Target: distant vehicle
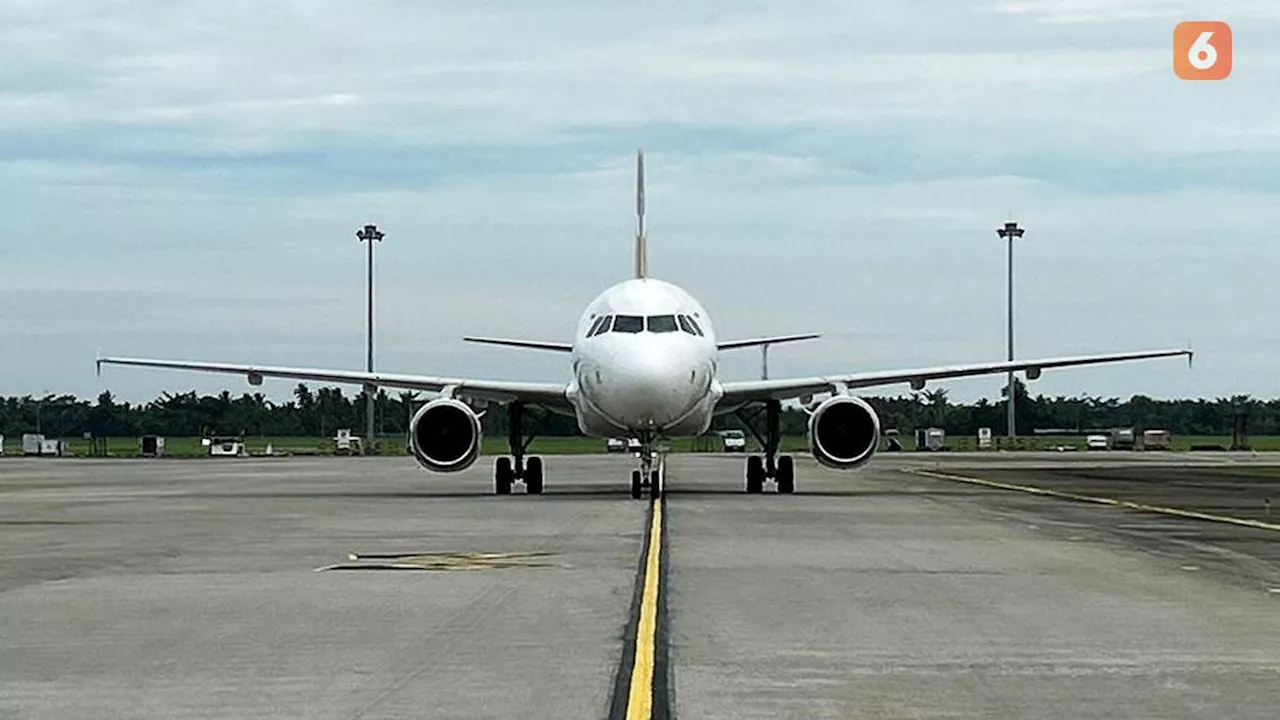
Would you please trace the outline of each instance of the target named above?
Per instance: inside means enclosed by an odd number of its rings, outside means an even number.
[[[1171,433],[1167,430],[1147,430],[1143,432],[1142,441],[1142,447],[1146,450],[1167,450],[1171,448]]]
[[[612,437],[607,439],[606,446],[606,450],[611,453],[618,452],[618,453],[627,451],[628,443],[627,439],[618,437]]]
[[[1136,443],[1136,437],[1134,428],[1116,428],[1111,431],[1111,449],[1130,450],[1135,449]]]
[[[727,430],[722,433],[723,443],[723,448],[725,452],[746,452],[746,440],[743,432],[738,430]]]
[[[350,428],[343,429],[338,429],[336,435],[333,439],[334,442],[335,454],[340,455],[356,455],[363,454],[362,438],[352,436]]]
[[[4,435],[0,435],[0,456],[4,456]]]
[[[154,435],[145,435],[140,438],[140,454],[147,457],[159,457],[164,454],[165,446],[165,438]]]
[[[33,455],[37,456],[42,454],[45,438],[43,434],[27,433],[22,435],[22,451],[23,455]]]
[[[236,457],[247,455],[244,443],[240,437],[219,437],[207,438],[203,441],[209,448],[210,456]]]
[[[627,448],[629,452],[638,453],[642,451],[642,445],[639,439],[635,438],[629,438],[627,441]]]
[[[925,450],[935,452],[945,449],[945,431],[940,428],[927,428],[925,429],[917,429],[916,433],[917,443],[917,450]]]
[[[1086,437],[1086,445],[1089,450],[1110,450],[1110,436],[1097,434],[1098,435],[1090,435]]]
[[[24,456],[50,456],[61,457],[69,454],[69,447],[65,440],[47,438],[43,434],[27,433],[22,436],[22,452]]]

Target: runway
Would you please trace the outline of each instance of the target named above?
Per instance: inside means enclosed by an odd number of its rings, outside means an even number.
[[[626,710],[635,637],[652,516],[650,504],[627,497],[625,456],[547,457],[547,495],[492,497],[489,459],[460,476],[428,476],[408,458],[260,459],[169,461],[0,459],[0,717],[237,718],[603,718]],[[670,458],[656,590],[655,717],[715,718],[1132,717],[1274,717],[1280,697],[1280,532],[994,487],[935,475],[1207,511],[1267,523],[1261,500],[1270,483],[1215,479],[1193,468],[1261,467],[1277,458],[1218,454],[1208,457],[1149,454],[881,455],[859,474],[831,472],[799,457],[797,495],[743,495],[741,456],[685,455]]]

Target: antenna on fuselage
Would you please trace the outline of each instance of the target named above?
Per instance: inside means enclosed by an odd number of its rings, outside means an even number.
[[[635,241],[635,278],[640,279],[646,278],[647,268],[647,247],[644,220],[645,209],[644,204],[644,174],[643,149],[640,148],[637,155],[637,229]]]

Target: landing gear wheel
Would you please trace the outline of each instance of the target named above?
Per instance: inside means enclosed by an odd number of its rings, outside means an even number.
[[[649,484],[651,496],[656,497],[660,496],[664,490],[659,470],[654,469],[649,472]]]
[[[794,493],[795,487],[794,462],[792,456],[787,455],[783,455],[777,458],[776,478],[777,490],[779,494],[789,494]]]
[[[495,493],[499,495],[506,495],[510,494],[514,477],[511,458],[504,456],[498,458],[495,465]]]
[[[631,497],[634,499],[641,499],[643,492],[642,479],[642,475],[641,471],[637,469],[632,471],[631,478]]]
[[[762,492],[765,478],[765,472],[762,457],[754,455],[747,458],[746,466],[746,492],[749,494],[757,494]]]
[[[543,463],[540,457],[535,456],[527,458],[524,476],[524,480],[527,494],[541,494],[543,490]]]

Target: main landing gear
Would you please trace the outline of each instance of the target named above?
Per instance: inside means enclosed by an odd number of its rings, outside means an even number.
[[[640,438],[640,448],[638,452],[640,467],[631,472],[631,497],[636,500],[643,497],[645,488],[649,489],[650,497],[655,498],[660,497],[663,491],[663,481],[661,469],[655,466],[656,453],[652,450],[652,436],[645,435]]]
[[[495,492],[499,495],[511,494],[513,483],[518,480],[524,483],[527,494],[534,495],[543,493],[543,463],[541,458],[536,456],[525,458],[525,453],[535,436],[531,432],[527,436],[524,432],[524,404],[519,402],[513,402],[507,405],[509,423],[508,440],[511,456],[502,456],[497,459],[495,465]]]
[[[795,486],[794,462],[791,455],[777,455],[780,439],[781,401],[769,399],[764,406],[765,428],[763,435],[757,430],[755,422],[758,418],[760,412],[750,415],[741,410],[737,411],[737,415],[756,438],[764,450],[764,456],[754,455],[747,458],[745,476],[747,494],[762,494],[766,479],[771,478],[775,481],[777,492],[781,494],[794,494]]]

